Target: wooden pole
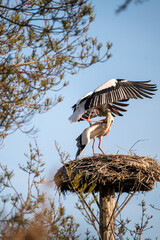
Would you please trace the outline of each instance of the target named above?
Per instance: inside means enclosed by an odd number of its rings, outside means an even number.
[[[101,239],[104,240],[114,240],[115,238],[115,189],[114,187],[110,185],[110,186],[103,188],[105,187],[101,187],[100,192],[100,231]]]

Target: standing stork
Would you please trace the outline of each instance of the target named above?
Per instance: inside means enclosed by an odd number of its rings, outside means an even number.
[[[89,127],[84,130],[80,136],[76,139],[77,143],[77,145],[78,149],[76,154],[76,158],[81,154],[83,153],[84,149],[89,142],[91,138],[92,140],[93,138],[93,146],[92,144],[93,155],[95,154],[94,149],[95,139],[98,138],[99,138],[99,143],[98,147],[101,151],[104,155],[104,153],[101,147],[101,141],[102,137],[107,135],[110,129],[112,122],[113,124],[114,119],[111,113],[112,112],[108,112],[107,117],[104,119],[95,123]]]
[[[137,99],[143,99],[143,97],[150,98],[154,93],[157,89],[156,84],[150,84],[150,80],[148,81],[130,81],[122,79],[111,79],[103,84],[97,88],[92,92],[90,92],[84,96],[80,99],[79,99],[77,103],[73,105],[73,114],[69,118],[70,122],[75,122],[83,120],[87,120],[91,124],[96,121],[92,121],[89,119],[99,116],[103,116],[107,117],[110,111],[114,117],[116,115],[120,116],[124,116],[120,112],[127,111],[123,107],[129,106],[125,102],[132,98]]]

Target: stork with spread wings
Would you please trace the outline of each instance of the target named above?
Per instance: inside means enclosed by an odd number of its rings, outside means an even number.
[[[99,130],[107,121],[107,128],[109,125],[109,130],[113,120],[110,115],[115,116],[115,115],[122,116],[122,112],[126,111],[125,107],[126,107],[130,104],[126,103],[129,99],[134,99],[152,98],[152,96],[157,89],[156,84],[151,84],[150,81],[130,81],[122,79],[111,79],[103,84],[97,88],[92,92],[90,92],[84,96],[80,99],[79,99],[77,103],[73,105],[73,114],[69,118],[70,122],[75,122],[85,120],[89,122],[90,126],[89,130],[87,131],[88,135],[87,134],[88,139],[93,138],[94,140],[97,136],[99,138],[101,143],[101,137],[105,135],[103,131],[102,136],[97,135],[97,133],[94,134],[94,129],[92,126],[92,122],[97,122]],[[86,146],[86,141],[84,144],[82,140],[87,138],[83,136],[84,132],[80,136],[82,137],[80,142],[80,137],[76,145],[79,146],[81,141],[81,145]],[[90,119],[97,117],[105,116],[104,120],[97,121],[93,121]],[[101,146],[99,147],[102,152]],[[92,137],[90,136],[92,132]],[[108,129],[106,132],[108,133]],[[97,130],[97,124],[96,127]]]

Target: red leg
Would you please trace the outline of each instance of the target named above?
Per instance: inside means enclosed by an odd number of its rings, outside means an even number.
[[[100,136],[98,148],[100,149],[103,154],[104,154],[103,150],[101,148],[101,138]]]
[[[89,113],[87,121],[88,121],[91,127],[92,123],[92,121],[91,123],[90,118],[91,113]]]
[[[90,121],[92,124],[92,122],[99,123],[103,123],[105,121],[101,120],[99,121]]]
[[[91,121],[90,118],[91,113],[89,113],[88,119],[82,118],[80,119],[82,119],[89,122],[89,123],[91,127],[93,122],[98,123],[103,123],[104,121],[105,120],[95,121]]]
[[[104,121],[103,120],[99,121],[92,121],[88,119],[82,118],[80,119],[82,119],[89,122],[90,126],[91,126],[93,122],[98,123],[103,123]]]
[[[92,147],[93,151],[93,155],[95,155],[94,149],[95,139],[93,139],[93,143]]]
[[[82,118],[80,119],[82,119],[89,122],[90,126],[92,125],[92,120],[91,122],[90,117],[91,113],[89,113],[88,119]]]

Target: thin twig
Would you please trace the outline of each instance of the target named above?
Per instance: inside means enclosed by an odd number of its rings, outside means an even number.
[[[117,217],[123,209],[131,199],[134,195],[136,192],[135,190],[128,199],[123,205],[116,215],[115,216],[116,219]]]

